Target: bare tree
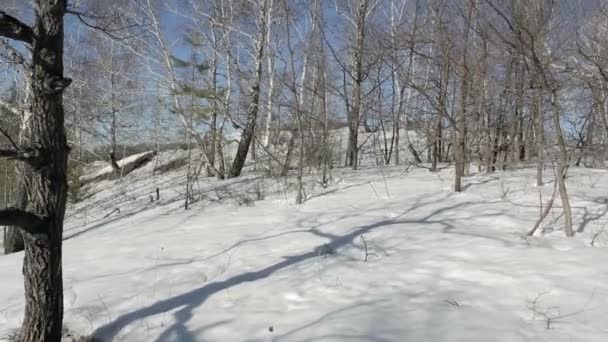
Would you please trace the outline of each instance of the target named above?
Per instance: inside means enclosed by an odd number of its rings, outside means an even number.
[[[63,96],[64,89],[72,82],[63,76],[63,56],[64,18],[68,2],[60,0],[34,0],[35,22],[32,27],[4,12],[0,12],[0,35],[23,43],[30,46],[32,52],[31,67],[31,134],[34,142],[28,146],[13,144],[12,149],[0,150],[0,156],[16,159],[26,164],[26,168],[32,170],[30,194],[27,209],[15,209],[11,208],[0,211],[0,224],[19,226],[24,231],[25,253],[23,272],[25,285],[25,315],[19,339],[24,342],[45,341],[60,341],[62,332],[63,306],[63,292],[61,260],[63,222],[67,197],[67,186],[66,173],[68,154],[68,148],[64,123]]]
[[[266,33],[269,28],[267,13],[272,5],[272,0],[258,0],[258,4],[259,10],[257,23],[258,31],[255,43],[255,56],[254,60],[255,70],[251,86],[250,95],[250,101],[247,113],[247,120],[239,141],[237,152],[230,169],[228,173],[228,177],[238,177],[241,173],[245,163],[254,134],[259,108],[260,88],[263,72],[263,67],[264,51],[266,39]]]
[[[464,28],[462,48],[462,55],[460,63],[460,93],[458,105],[458,112],[456,120],[456,124],[454,138],[454,155],[456,172],[455,173],[455,184],[454,189],[457,193],[462,191],[462,178],[465,172],[466,148],[465,144],[466,140],[466,125],[467,107],[469,87],[469,76],[468,53],[469,37],[471,30],[473,16],[476,2],[473,0],[467,0],[465,6],[467,7],[464,22]]]
[[[364,69],[364,63],[363,58],[366,33],[366,21],[376,7],[377,1],[367,0],[358,0],[356,6],[354,17],[355,42],[352,53],[353,54],[351,70],[349,73],[353,82],[350,103],[347,107],[348,114],[349,132],[347,150],[347,165],[352,167],[355,171],[358,167],[359,159],[358,131],[361,120],[361,112],[363,92],[363,83],[367,75]]]
[[[555,141],[558,151],[556,167],[556,180],[564,212],[566,236],[573,236],[572,217],[566,183],[566,177],[569,164],[569,155],[561,124],[562,109],[560,103],[560,91],[563,86],[556,74],[555,68],[560,62],[557,52],[549,48],[548,42],[550,35],[556,34],[558,28],[557,24],[559,9],[559,4],[554,1],[545,2],[541,1],[534,2],[532,6],[522,1],[515,1],[502,8],[491,2],[487,2],[505,23],[511,35],[511,39],[503,37],[507,43],[517,49],[522,55],[529,68],[533,70],[536,84],[542,90],[540,97],[546,92],[549,97],[551,116],[555,132]],[[537,128],[542,131],[542,121],[540,117],[542,110],[538,109]],[[538,183],[542,183],[541,176],[542,170],[539,163],[538,172],[539,176]],[[539,148],[539,160],[543,157]]]

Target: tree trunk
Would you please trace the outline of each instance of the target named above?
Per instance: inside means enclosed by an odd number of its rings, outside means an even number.
[[[563,136],[560,120],[560,116],[558,100],[558,95],[556,90],[552,90],[551,106],[552,106],[553,121],[555,126],[557,144],[559,148],[560,155],[559,156],[557,170],[558,183],[560,196],[562,203],[565,221],[565,230],[568,237],[574,236],[574,232],[572,226],[572,217],[570,204],[565,181],[568,165],[568,154]]]
[[[323,166],[322,181],[322,185],[325,187],[328,183],[328,165],[330,162],[330,148],[328,147],[329,139],[329,116],[328,105],[326,80],[327,78],[326,73],[326,69],[325,60],[322,54],[321,54],[322,62],[321,69],[322,67],[321,78],[322,94],[321,99],[322,103],[323,123],[323,132],[322,155]],[[321,53],[323,52],[321,47]]]
[[[443,118],[448,116],[448,92],[450,73],[450,62],[449,49],[446,45],[445,28],[441,19],[436,22],[438,30],[441,34],[439,38],[441,43],[441,63],[440,67],[441,71],[438,98],[438,112],[436,115],[433,149],[432,171],[437,171],[437,164],[443,161],[442,155],[443,151]]]
[[[542,86],[538,91],[536,95],[535,103],[534,107],[535,127],[535,138],[537,157],[537,171],[536,184],[538,187],[543,186],[544,153],[544,129],[542,101]]]
[[[516,130],[515,134],[516,142],[515,154],[515,159],[520,162],[524,162],[525,158],[524,126],[524,89],[525,67],[522,63],[518,63],[517,73],[516,80],[516,97],[515,120],[515,125]]]
[[[274,94],[274,80],[275,76],[274,69],[274,57],[271,52],[272,9],[272,6],[270,6],[267,11],[267,21],[268,29],[266,33],[267,35],[265,38],[268,50],[267,55],[267,66],[269,75],[268,90],[267,108],[266,125],[264,135],[264,140],[263,144],[265,148],[269,147],[270,141],[270,136],[272,117]]]
[[[25,256],[23,266],[23,272],[25,284],[25,315],[20,338],[21,342],[61,341],[63,310],[63,292],[61,260],[62,256],[62,239],[63,225],[67,195],[67,184],[66,171],[69,152],[64,124],[63,92],[71,80],[63,78],[63,18],[67,4],[64,0],[35,0],[37,6],[32,49],[32,110],[31,133],[38,145],[41,157],[32,173],[29,202],[26,210],[43,218],[42,234],[24,234],[25,246]]]
[[[118,110],[116,104],[116,84],[114,66],[114,54],[113,49],[114,45],[111,41],[110,63],[110,67],[111,103],[111,115],[110,138],[110,143],[111,147],[109,155],[111,165],[116,175],[119,176],[121,173],[121,169],[117,163],[116,155],[117,153],[117,112]]]
[[[116,113],[114,108],[112,108],[112,120],[111,124],[110,133],[111,147],[109,155],[110,163],[114,171],[117,176],[121,174],[121,169],[117,162],[116,153],[117,153],[116,130]]]
[[[290,168],[291,162],[293,155],[293,151],[295,147],[296,135],[298,132],[297,128],[295,128],[296,123],[296,119],[292,124],[292,128],[290,132],[290,137],[288,143],[286,154],[282,167],[280,175],[282,177],[286,177],[288,174]]]
[[[455,166],[456,170],[455,175],[455,185],[454,189],[457,193],[462,191],[462,177],[464,177],[466,156],[466,118],[467,110],[466,106],[468,97],[469,85],[468,50],[467,48],[469,33],[471,26],[471,22],[475,6],[475,1],[470,1],[467,17],[466,18],[462,59],[461,70],[460,95],[459,100],[459,109],[456,121],[455,133],[454,152]]]
[[[349,134],[347,154],[347,165],[352,167],[355,171],[358,167],[358,131],[361,118],[362,85],[363,81],[363,51],[365,36],[365,23],[367,15],[368,4],[369,0],[360,0],[359,8],[357,13],[356,24],[356,44],[354,52],[353,65],[353,71],[354,81],[352,93],[352,100],[353,104],[349,115]]]
[[[215,168],[216,161],[218,134],[217,124],[219,107],[218,100],[218,55],[216,51],[213,52],[212,65],[210,70],[212,81],[212,86],[213,98],[211,102],[212,104],[212,113],[211,122],[209,130],[209,145],[205,149],[207,156],[207,160],[209,164],[206,168],[207,177],[211,177],[215,174],[215,176],[220,177],[220,171],[213,172],[218,169]],[[212,30],[214,45],[215,49],[217,49],[217,44],[214,30]]]
[[[262,66],[263,62],[266,33],[269,23],[267,22],[266,13],[269,9],[269,0],[264,0],[261,7],[258,19],[259,30],[257,40],[255,63],[256,66],[254,79],[251,88],[251,101],[249,105],[246,125],[242,132],[236,155],[228,174],[229,179],[240,176],[246,160],[254,134],[259,109],[260,87],[263,70]]]

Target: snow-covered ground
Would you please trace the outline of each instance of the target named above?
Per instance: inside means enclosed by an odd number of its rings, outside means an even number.
[[[230,181],[202,180],[195,185],[196,203],[187,211],[183,210],[185,168],[152,176],[153,162],[116,181],[104,181],[88,186],[84,201],[69,208],[64,244],[65,322],[72,330],[94,335],[102,341],[527,341],[608,341],[608,233],[601,233],[608,222],[608,171],[573,168],[568,179],[578,235],[569,239],[562,236],[559,201],[544,225],[545,237],[523,238],[539,215],[539,189],[546,203],[554,187],[550,182],[541,189],[534,186],[534,170],[528,169],[466,177],[466,192],[452,193],[452,167],[433,174],[422,168],[386,167],[358,171],[334,170],[330,186],[322,189],[312,177],[307,178],[307,200],[302,206],[293,205],[294,191],[292,183],[250,175]],[[22,254],[0,257],[0,337],[19,326],[23,311]],[[161,200],[150,202],[156,188],[160,188]],[[547,169],[546,179],[551,180],[552,172]],[[369,256],[365,263],[365,240]]]

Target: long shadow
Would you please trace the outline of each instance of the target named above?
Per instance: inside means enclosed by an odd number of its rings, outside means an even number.
[[[491,177],[485,180],[480,181],[475,183],[470,183],[466,184],[463,188],[463,190],[467,190],[472,187],[475,187],[487,184],[500,179],[499,177],[491,176]]]
[[[72,234],[65,236],[65,233],[63,239],[65,241],[72,239],[89,232],[94,231],[104,226],[123,219],[133,216],[139,213],[141,211],[135,211],[133,212],[127,213],[123,215],[114,217],[114,218],[95,224],[87,228]]]
[[[155,303],[120,316],[113,321],[95,330],[93,336],[104,341],[111,341],[125,327],[136,321],[180,308],[174,313],[175,323],[159,336],[158,342],[172,334],[188,338],[192,337],[187,329],[186,324],[192,317],[194,309],[203,304],[209,297],[222,291],[242,284],[267,278],[276,272],[318,256],[317,247],[309,252],[283,257],[282,261],[276,263],[256,271],[245,272],[222,281],[216,281],[190,291]],[[329,246],[335,251],[346,245],[350,244],[358,237],[378,228],[400,224],[416,223],[435,224],[447,225],[442,220],[430,221],[432,217],[451,209],[455,209],[472,204],[471,201],[453,205],[447,208],[441,208],[420,219],[412,220],[399,220],[405,215],[417,209],[438,202],[432,201],[415,205],[394,218],[382,220],[372,224],[360,226],[348,234],[339,236],[321,232],[315,228],[311,230],[313,234],[330,239]],[[188,339],[184,341],[192,341]]]
[[[341,187],[337,187],[333,189],[321,192],[314,195],[309,196],[306,200],[305,202],[307,202],[315,198],[317,198],[336,193],[342,191],[361,186],[363,185],[372,183],[373,182],[368,180],[368,181],[359,182],[346,185]],[[394,175],[390,176],[385,176],[384,179],[387,180],[398,177],[398,175]]]
[[[182,200],[184,199],[180,196],[176,196],[170,199],[151,205],[145,205],[142,207],[136,208],[129,212],[122,215],[120,215],[108,220],[100,219],[97,221],[101,221],[87,228],[72,234],[65,234],[70,231],[78,229],[79,227],[64,231],[64,241],[71,239],[96,230],[111,223],[157,208],[160,206],[166,206]],[[248,178],[236,181],[231,181],[227,180],[218,185],[212,187],[201,193],[203,194],[226,189],[232,186],[247,182],[258,178],[260,177]],[[138,188],[128,190],[132,193],[141,195],[140,190],[150,186],[146,184]],[[118,207],[126,202],[125,200],[111,203],[113,207]],[[171,214],[176,210],[169,210],[164,214]],[[107,188],[115,187],[117,184],[113,184]],[[96,201],[95,206],[100,206]],[[171,183],[167,181],[163,183]]]
[[[108,220],[100,222],[78,232],[65,236],[65,232],[63,240],[66,241],[98,229],[111,223],[146,212],[147,211],[158,208],[157,204],[152,206],[144,206],[146,207],[136,209],[132,211]],[[163,202],[162,205],[168,205],[181,200],[180,198],[176,198],[171,200]],[[78,228],[73,228],[69,230],[77,229]]]
[[[583,215],[580,222],[578,227],[577,232],[580,233],[584,232],[586,228],[591,222],[596,221],[600,219],[608,214],[608,198],[604,197],[599,197],[592,200],[595,204],[601,204],[603,209],[598,213],[590,213],[587,207],[582,207],[583,211]]]

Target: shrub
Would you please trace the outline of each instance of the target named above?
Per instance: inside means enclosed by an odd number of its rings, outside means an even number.
[[[80,179],[83,174],[84,165],[79,162],[73,161],[69,161],[67,173],[69,187],[68,188],[68,201],[71,203],[76,203],[80,201],[85,195],[83,182]]]

